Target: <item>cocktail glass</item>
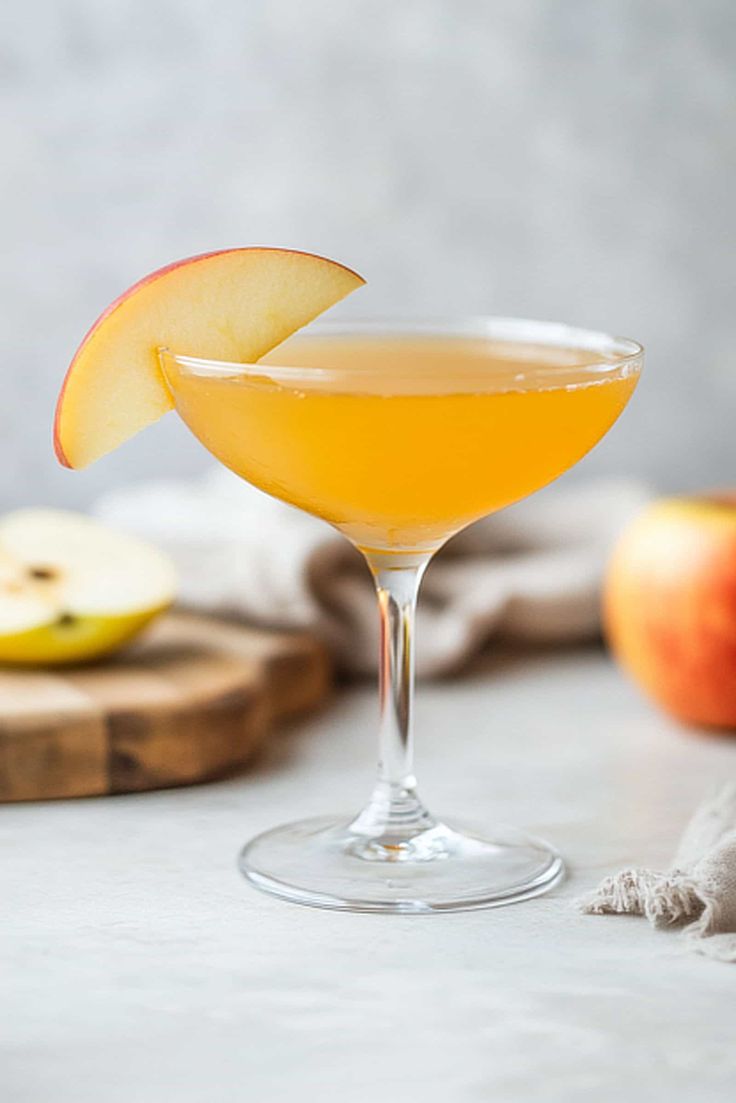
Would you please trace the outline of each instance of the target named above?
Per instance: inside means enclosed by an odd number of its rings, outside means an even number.
[[[420,580],[432,556],[452,535],[470,523],[535,491],[571,467],[604,435],[626,405],[641,372],[643,349],[633,341],[555,324],[506,319],[480,318],[441,324],[382,322],[311,326],[255,364],[214,362],[160,351],[161,364],[181,417],[215,457],[259,488],[330,522],[363,553],[376,585],[381,625],[379,761],[377,781],[366,807],[356,816],[315,818],[270,829],[246,844],[239,859],[244,876],[258,888],[295,902],[332,909],[413,913],[462,910],[502,905],[542,894],[561,878],[564,866],[558,852],[542,841],[510,829],[476,832],[437,819],[420,800],[413,771],[412,706],[414,671],[414,613]]]

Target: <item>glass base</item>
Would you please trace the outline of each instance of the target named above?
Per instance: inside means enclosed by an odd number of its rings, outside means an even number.
[[[254,838],[241,852],[239,864],[244,876],[257,888],[289,901],[320,908],[361,912],[420,913],[460,911],[501,906],[541,895],[560,881],[565,870],[561,859],[551,846],[513,830],[500,830],[489,837],[454,829],[436,820],[410,836],[365,833],[359,820],[319,817],[277,827]]]

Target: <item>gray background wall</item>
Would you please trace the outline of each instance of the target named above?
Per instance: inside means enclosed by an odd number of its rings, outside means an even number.
[[[207,458],[172,417],[84,474],[57,470],[51,453],[50,425],[57,386],[80,335],[102,307],[133,279],[171,258],[227,244],[280,243],[341,257],[369,277],[359,312],[494,312],[565,320],[636,336],[649,347],[648,374],[623,422],[579,471],[644,474],[664,487],[736,483],[736,312],[734,308],[736,157],[736,8],[731,0],[155,0],[25,0],[3,11],[0,39],[1,116],[2,364],[0,507],[29,502],[86,503],[104,487],[159,474],[188,474],[207,466]]]

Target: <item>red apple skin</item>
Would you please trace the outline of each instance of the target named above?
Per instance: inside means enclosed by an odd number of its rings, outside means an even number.
[[[685,724],[716,729],[736,729],[736,493],[664,500],[652,505],[628,527],[617,545],[608,568],[604,589],[604,624],[611,649],[632,678],[661,707]]]
[[[60,438],[59,424],[66,386],[80,353],[99,326],[126,300],[141,288],[182,265],[199,261],[212,256],[219,252],[226,253],[234,250],[221,250],[199,254],[170,263],[141,278],[119,295],[98,317],[88,329],[74,354],[61,385],[55,410],[53,438],[55,455],[60,464],[70,469],[74,468],[64,453]]]
[[[275,251],[315,257],[322,260],[329,259],[300,250],[286,249],[264,246],[253,247],[236,247],[220,250],[213,250],[178,260],[170,263],[141,278],[118,296],[91,325],[78,346],[63,380],[58,397],[54,416],[53,437],[55,455],[60,464],[70,469],[74,468],[65,454],[61,443],[59,427],[62,407],[67,382],[71,375],[81,351],[98,328],[125,301],[145,286],[183,266],[206,260],[214,256],[247,250],[252,251]],[[344,265],[338,265],[357,277],[362,283],[362,278]],[[328,261],[334,265],[338,262]]]

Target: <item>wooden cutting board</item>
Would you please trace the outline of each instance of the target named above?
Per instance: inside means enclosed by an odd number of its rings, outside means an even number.
[[[0,668],[0,801],[17,801],[129,792],[190,784],[226,774],[248,762],[277,723],[317,707],[328,696],[332,674],[324,646],[306,633],[276,633],[191,614],[173,613],[161,618],[137,644],[112,658],[86,666],[37,670]]]

